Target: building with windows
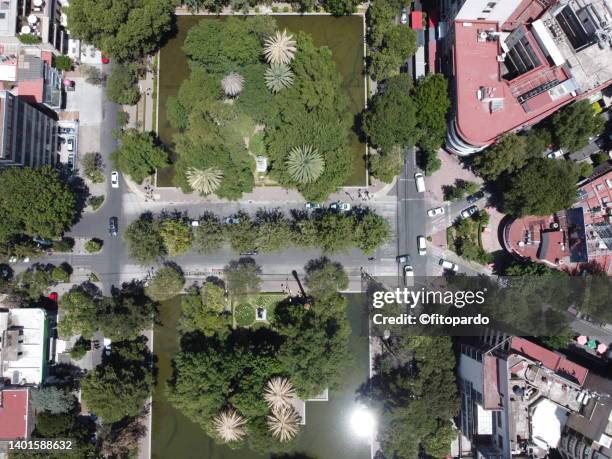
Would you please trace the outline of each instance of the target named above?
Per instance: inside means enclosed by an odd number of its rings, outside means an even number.
[[[55,165],[57,157],[57,130],[55,118],[49,113],[39,109],[6,90],[0,90],[0,167],[7,166],[27,166],[35,168],[45,165]]]
[[[44,379],[47,365],[48,335],[48,326],[46,313],[43,309],[35,308],[15,308],[11,309],[0,309],[0,370],[4,385],[40,385]]]
[[[453,81],[454,115],[449,124],[446,147],[458,155],[469,155],[480,151],[497,140],[501,135],[531,126],[572,101],[588,97],[593,101],[601,99],[601,90],[612,83],[612,6],[608,0],[444,0],[441,13],[449,26],[447,62]]]
[[[461,407],[459,427],[461,431],[459,457],[472,457],[480,459],[505,459],[513,457],[546,458],[554,448],[566,459],[604,459],[612,457],[611,443],[612,439],[612,381],[597,375],[559,353],[547,349],[524,338],[507,336],[496,343],[481,341],[461,345],[458,375],[460,385]]]
[[[527,216],[510,221],[504,228],[503,238],[506,250],[518,257],[546,264],[551,267],[559,269],[566,268],[574,268],[585,263],[596,263],[606,272],[612,272],[612,168],[604,164],[604,168],[595,171],[592,177],[579,184],[577,200],[572,208],[560,211],[551,216]]]

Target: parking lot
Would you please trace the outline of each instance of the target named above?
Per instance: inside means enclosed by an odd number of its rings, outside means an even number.
[[[67,164],[70,169],[73,169],[75,164],[76,164],[78,151],[78,121],[60,121],[58,124],[58,144],[60,163]]]

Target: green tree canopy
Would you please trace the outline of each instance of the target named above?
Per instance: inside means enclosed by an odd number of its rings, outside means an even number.
[[[410,76],[403,74],[389,80],[384,92],[377,94],[374,98],[369,108],[364,114],[363,129],[371,144],[389,152],[393,146],[411,147],[416,139],[416,108],[413,100],[408,91],[411,86]]]
[[[31,403],[33,408],[39,411],[46,411],[52,414],[70,413],[75,408],[77,400],[73,394],[63,389],[53,386],[46,387],[42,387],[31,392]]]
[[[58,324],[58,330],[61,336],[66,338],[76,335],[80,335],[87,339],[91,339],[96,331],[101,331],[104,336],[113,340],[130,339],[136,338],[143,329],[150,327],[155,313],[155,309],[150,299],[145,296],[140,285],[134,283],[125,285],[114,297],[104,297],[92,291],[88,285],[75,287],[63,296],[61,301],[64,314]]]
[[[378,440],[386,457],[407,458],[418,457],[421,451],[432,457],[444,457],[449,454],[451,440],[456,436],[450,420],[458,414],[460,405],[454,371],[456,360],[449,337],[403,337],[392,341],[387,349],[392,352],[383,354],[382,359],[379,363],[378,374],[370,380],[365,391],[365,399],[382,413],[378,433]]]
[[[382,41],[379,47],[370,53],[371,57],[370,61],[369,70],[374,79],[381,81],[398,75],[400,69],[406,62],[416,52],[416,32],[410,28],[399,24],[393,24],[387,27],[382,37]]]
[[[346,15],[354,13],[359,2],[358,0],[323,0],[322,3],[326,10],[330,13],[334,15],[339,16]]]
[[[603,118],[596,113],[587,99],[570,104],[555,113],[552,118],[552,123],[554,139],[557,146],[571,152],[579,150],[587,145],[590,137],[603,131],[604,125]]]
[[[49,287],[53,282],[50,270],[43,266],[38,264],[20,273],[16,278],[14,283],[15,291],[23,295],[32,300],[37,300],[46,293]]]
[[[386,183],[391,183],[395,177],[401,173],[404,162],[404,154],[401,148],[396,146],[387,152],[379,152],[375,155],[370,155],[370,165],[369,163],[370,173],[378,179]]]
[[[74,423],[74,416],[69,413],[60,413],[56,414],[47,412],[42,412],[36,416],[36,436],[43,437],[52,438],[70,431]]]
[[[134,64],[123,64],[119,63],[114,65],[112,70],[107,80],[106,87],[106,96],[111,101],[121,105],[134,105],[140,100],[140,92],[138,86],[138,78],[137,69]]]
[[[576,198],[576,189],[577,173],[572,163],[565,161],[553,161],[539,158],[534,160],[510,179],[503,196],[504,210],[514,216],[535,215],[548,215],[557,211],[568,208],[573,204]]]
[[[169,264],[159,269],[158,269],[146,288],[145,291],[148,296],[155,301],[163,301],[178,295],[182,290],[185,283],[185,279],[181,269],[177,265]]]
[[[168,161],[168,154],[164,149],[159,146],[153,133],[147,132],[143,133],[135,129],[124,130],[119,140],[121,145],[120,148],[111,154],[111,159],[115,164],[116,168],[128,175],[139,184],[148,176],[154,173],[156,169],[165,166]]]
[[[306,273],[305,280],[305,284],[308,289],[310,295],[316,298],[324,298],[337,295],[337,291],[344,290],[348,287],[349,281],[348,276],[341,264],[337,262],[333,262],[326,257],[318,259],[310,260],[304,268]]]
[[[333,60],[331,51],[326,47],[317,48],[307,35],[300,33],[295,36],[297,43],[297,51],[291,66],[294,76],[292,85],[274,96],[278,110],[277,116],[269,120],[266,127],[266,142],[271,164],[271,175],[285,187],[298,189],[307,200],[321,201],[344,184],[352,172],[351,152],[348,147],[348,133],[352,121],[348,109],[348,99],[341,86],[342,80]],[[287,171],[287,158],[292,149],[304,145],[311,145],[322,156],[324,163],[323,173],[315,180],[307,183],[296,183]]]
[[[183,49],[191,62],[211,73],[223,74],[238,70],[245,65],[257,63],[261,57],[262,49],[262,38],[273,33],[276,29],[276,23],[273,17],[267,16],[249,18],[229,18],[225,21],[203,20],[196,26],[190,29],[184,44]]]
[[[202,332],[205,336],[212,336],[216,333],[222,335],[229,330],[231,323],[231,315],[226,309],[225,291],[221,286],[213,282],[208,282],[200,289],[193,287],[189,289],[188,293],[181,298],[181,315],[179,321],[179,329],[183,332],[198,331]]]
[[[232,260],[225,268],[225,274],[228,292],[233,295],[237,296],[249,293],[257,293],[261,287],[261,267],[256,263],[254,259],[248,257],[244,257],[237,260]]]
[[[129,225],[124,233],[124,238],[128,249],[129,255],[142,265],[153,262],[166,253],[164,245],[164,241],[160,233],[159,223],[153,217],[151,213],[144,213],[136,220]]]
[[[225,241],[225,236],[223,227],[218,217],[211,213],[207,213],[199,217],[198,226],[194,228],[193,241],[193,247],[201,254],[205,255],[210,254],[220,249]]]
[[[190,250],[192,237],[191,228],[186,220],[180,217],[174,218],[165,218],[159,223],[160,230],[160,234],[167,252],[172,256],[182,255],[183,254]]]
[[[173,0],[77,0],[70,2],[70,6],[66,9],[71,35],[94,45],[121,61],[125,62],[139,58],[156,50],[164,38],[172,30],[173,24],[174,4]]]
[[[496,180],[505,174],[512,174],[521,169],[531,160],[537,158],[541,158],[544,151],[551,142],[550,134],[547,130],[540,128],[534,128],[526,134],[508,134],[504,136],[494,145],[475,157],[474,164],[477,169],[479,174],[488,180]]]
[[[0,241],[7,241],[12,237],[22,233],[31,236],[37,235],[48,239],[58,238],[73,223],[76,212],[76,201],[73,193],[56,171],[47,166],[38,169],[24,168],[7,168],[0,171],[0,185],[4,191],[0,197],[0,214],[2,222],[0,226]]]
[[[417,136],[418,142],[422,149],[430,152],[435,151],[443,144],[446,135],[447,119],[447,113],[450,107],[450,101],[448,93],[448,84],[446,78],[441,74],[429,74],[418,82],[412,91],[412,95],[416,108],[417,130]]]
[[[86,375],[81,381],[82,396],[87,406],[107,423],[119,422],[125,418],[137,416],[143,408],[144,403],[151,392],[153,384],[152,367],[151,369],[152,357],[143,339],[136,341],[123,341],[113,342],[111,355],[100,365]]]

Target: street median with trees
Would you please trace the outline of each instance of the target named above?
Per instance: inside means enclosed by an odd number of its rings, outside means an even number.
[[[276,209],[261,209],[252,217],[243,212],[233,215],[229,221],[222,223],[220,218],[210,213],[205,213],[198,222],[198,226],[193,226],[191,220],[183,215],[161,215],[156,217],[149,213],[141,215],[139,219],[130,224],[124,235],[130,256],[140,263],[145,264],[165,257],[183,254],[193,249],[202,254],[211,254],[228,244],[236,253],[281,251],[292,246],[303,248],[321,248],[326,254],[357,248],[368,254],[372,254],[390,238],[390,230],[388,222],[370,209],[358,207],[348,212],[337,212],[327,209],[322,209],[309,213],[302,211],[293,211],[290,219]]]

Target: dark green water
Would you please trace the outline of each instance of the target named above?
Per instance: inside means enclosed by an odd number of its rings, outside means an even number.
[[[343,88],[350,99],[350,111],[354,117],[362,111],[365,103],[363,68],[363,21],[361,16],[338,17],[322,16],[275,16],[278,26],[294,32],[302,31],[310,35],[317,46],[327,45],[332,51],[334,60],[343,78]],[[171,145],[174,132],[166,117],[166,102],[168,97],[176,95],[182,82],[189,74],[187,59],[182,49],[188,30],[202,20],[219,20],[214,17],[190,16],[177,16],[178,33],[162,49],[160,55],[159,96],[159,136],[164,144]],[[351,130],[349,141],[354,157],[354,169],[346,184],[353,186],[365,186],[365,146]],[[174,167],[169,167],[158,171],[158,186],[174,186]]]
[[[343,384],[339,391],[330,391],[328,402],[306,402],[306,426],[302,426],[294,452],[306,454],[309,459],[370,459],[370,446],[366,441],[354,435],[349,426],[350,416],[355,407],[355,390],[368,379],[368,345],[367,332],[362,331],[364,310],[361,301],[355,296],[349,296],[349,305],[348,314],[352,330],[350,345],[353,361],[343,376]],[[165,398],[164,391],[165,381],[171,376],[171,359],[178,349],[176,326],[179,313],[180,303],[178,298],[164,303],[160,309],[160,320],[162,324],[155,327],[154,350],[159,371],[156,389],[153,398],[153,420],[152,457],[158,459],[179,459],[188,458],[211,459],[268,459],[269,456],[259,455],[247,449],[232,450],[224,446],[215,444],[202,430],[170,405]]]

